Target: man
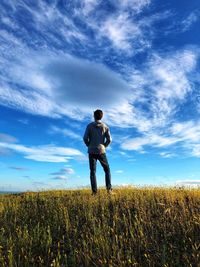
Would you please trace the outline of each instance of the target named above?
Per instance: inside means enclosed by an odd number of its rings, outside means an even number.
[[[101,120],[103,116],[103,111],[97,109],[94,113],[94,119],[95,121],[87,125],[84,136],[83,138],[84,142],[88,148],[89,161],[90,169],[90,179],[91,183],[92,193],[94,196],[97,192],[96,171],[96,166],[97,160],[99,160],[104,170],[105,174],[105,179],[107,191],[110,194],[112,191],[111,180],[111,176],[110,169],[106,155],[106,149],[105,149],[111,142],[112,141],[109,128],[105,123],[101,122]]]

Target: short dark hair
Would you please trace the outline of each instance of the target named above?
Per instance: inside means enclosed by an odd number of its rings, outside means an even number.
[[[94,116],[95,120],[101,120],[103,116],[103,111],[98,109],[95,111],[94,112]]]

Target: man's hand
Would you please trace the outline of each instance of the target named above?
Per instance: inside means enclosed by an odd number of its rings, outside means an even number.
[[[98,146],[99,154],[104,154],[105,152],[105,146],[102,144],[101,144]]]

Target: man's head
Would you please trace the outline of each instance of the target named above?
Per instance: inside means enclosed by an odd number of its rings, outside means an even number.
[[[94,119],[97,120],[101,120],[103,116],[103,111],[98,109],[95,111],[94,112]]]

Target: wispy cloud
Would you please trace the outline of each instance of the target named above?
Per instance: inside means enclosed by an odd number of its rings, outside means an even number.
[[[175,153],[170,151],[164,152],[159,152],[160,156],[166,158],[173,157],[180,153],[186,156],[200,157],[200,144],[199,146],[200,138],[200,124],[199,120],[194,121],[190,120],[191,121],[171,123],[168,129],[164,129],[166,133],[167,131],[167,135],[163,133],[158,134],[150,132],[147,133],[141,137],[133,138],[128,137],[122,140],[121,144],[121,148],[125,150],[135,150],[140,152],[144,151],[147,146],[155,147],[160,148],[172,148],[174,144],[175,146],[182,149]]]
[[[168,152],[160,152],[159,155],[164,158],[172,158],[176,156],[176,154]]]
[[[168,23],[162,28],[162,32],[166,35],[172,35],[170,36],[176,35],[180,33],[184,33],[190,30],[192,26],[193,26],[198,23],[200,11],[197,9],[190,9],[186,15],[182,16],[182,14],[178,14],[172,10],[170,11],[169,9],[170,17],[171,15],[170,23]],[[162,34],[161,31],[160,33]]]
[[[33,114],[41,115],[49,117],[49,116],[54,117],[59,117],[58,113],[56,111],[56,104],[47,96],[41,94],[33,90],[34,91],[16,89],[11,87],[6,84],[2,84],[1,86],[0,84],[0,99],[1,105],[20,110]],[[13,95],[15,96],[13,99]]]
[[[82,141],[82,137],[81,136],[70,129],[68,128],[69,129],[65,128],[60,128],[56,126],[52,125],[49,130],[48,132],[50,133],[57,134],[62,134],[64,136],[71,137],[69,138],[80,140]]]
[[[0,142],[3,142],[14,143],[18,141],[15,137],[4,133],[0,133]]]
[[[83,153],[76,149],[72,148],[53,146],[55,145],[47,145],[31,147],[32,146],[26,146],[19,144],[14,144],[2,142],[0,142],[0,148],[6,148],[10,150],[14,151],[23,155],[25,159],[30,159],[35,161],[50,162],[66,162],[70,159],[76,157],[76,158],[80,158],[84,156]]]
[[[199,20],[200,11],[199,10],[195,10],[191,12],[187,17],[187,18],[184,19],[181,24],[182,28],[182,30],[183,32],[189,30],[192,25]]]
[[[111,12],[107,10],[102,10],[102,2],[97,0],[88,0],[86,1],[82,1],[75,9],[74,14],[93,32],[96,43],[98,47],[106,44],[106,49],[108,53],[114,51],[118,54],[123,54],[129,57],[142,52],[151,48],[151,43],[155,36],[153,26],[154,22],[166,19],[167,12],[156,14],[152,16],[145,14],[141,19],[140,14],[147,9],[150,8],[151,0],[137,0],[109,1]]]
[[[194,187],[198,186],[199,188],[200,184],[200,180],[191,180],[193,179],[189,180],[190,179],[186,180],[188,179],[184,180],[177,180],[175,183],[176,185],[181,186],[194,186]]]
[[[119,15],[115,15],[106,19],[103,23],[101,27],[99,32],[102,36],[106,37],[111,41],[115,48],[120,49],[118,50],[123,50],[131,54],[140,52],[146,48],[148,48],[151,46],[150,42],[146,37],[143,32],[142,28],[141,28],[139,23],[130,19],[128,13],[120,13]]]
[[[66,174],[71,175],[75,173],[74,169],[67,167],[63,168],[62,168],[57,172],[50,173],[50,175],[56,176],[63,175],[68,175]]]
[[[186,49],[173,54],[163,56],[156,55],[152,58],[148,64],[148,71],[145,75],[145,82],[150,91],[148,91],[147,102],[149,101],[148,105],[154,118],[154,123],[162,124],[162,121],[165,125],[167,120],[177,112],[177,108],[187,95],[187,94],[193,90],[193,88],[188,76],[192,72],[196,66],[196,62],[198,55],[198,53]]]
[[[70,42],[75,39],[81,39],[82,41],[87,38],[80,31],[75,24],[72,19],[70,19],[65,12],[60,11],[57,4],[57,1],[53,1],[52,3],[49,3],[38,1],[33,5],[32,3],[26,3],[28,2],[23,0],[19,2],[8,2],[7,4],[10,8],[10,14],[15,23],[11,23],[7,16],[7,20],[4,16],[4,22],[8,25],[13,26],[16,28],[21,28],[23,35],[33,46],[37,47],[39,45],[35,41],[30,39],[32,33],[28,31],[28,26],[34,27],[35,32],[41,34],[37,36],[43,44],[47,44],[51,41],[56,44],[61,44],[61,41]],[[23,18],[24,14],[29,16],[29,21],[25,24],[21,23],[21,21],[16,19],[18,17]],[[20,13],[18,12],[20,9]]]
[[[66,166],[63,168],[62,168],[56,172],[51,173],[49,174],[53,177],[50,179],[65,181],[69,179],[70,178],[74,178],[75,176],[75,170],[68,165]]]
[[[28,125],[29,124],[29,120],[27,119],[25,119],[21,118],[23,119],[18,119],[19,122],[23,124]]]
[[[119,174],[123,173],[125,171],[121,170],[116,170],[115,172]]]
[[[143,147],[149,145],[147,146],[163,147],[167,147],[181,141],[180,138],[177,137],[165,136],[158,135],[154,133],[150,133],[142,137],[133,138],[129,139],[126,140],[122,143],[121,148],[127,150],[134,150],[143,151]]]
[[[24,178],[26,178],[30,179],[30,176],[28,175],[23,175]]]
[[[75,173],[74,169],[67,167],[69,168],[64,168],[63,170],[68,174],[74,174]]]
[[[120,1],[122,0],[116,0],[118,1],[114,1],[116,6],[121,9],[130,9],[136,12],[137,13],[141,13],[139,12],[143,11],[143,9],[148,7],[152,1],[150,0],[124,0]]]
[[[81,6],[81,12],[86,16],[87,16],[96,9],[100,2],[100,0],[82,0],[81,3],[82,1]]]
[[[67,180],[69,178],[67,176],[61,175],[57,175],[59,176],[55,176],[51,179],[60,180]]]
[[[9,168],[15,170],[20,171],[24,171],[28,170],[28,168],[19,166],[9,166]]]
[[[183,140],[185,140],[198,143],[200,142],[200,121],[198,120],[194,122],[195,121],[189,120],[191,121],[179,122],[173,123],[170,129],[171,133],[178,136]]]

